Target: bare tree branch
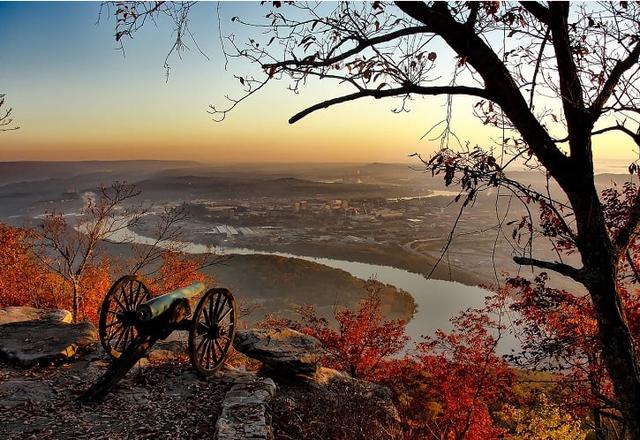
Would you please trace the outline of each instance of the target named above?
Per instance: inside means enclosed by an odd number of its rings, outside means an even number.
[[[422,26],[411,27],[403,28],[388,34],[368,39],[360,39],[355,36],[351,37],[359,43],[353,48],[335,56],[324,59],[320,61],[315,61],[314,59],[292,60],[287,60],[275,63],[269,63],[263,64],[263,68],[267,69],[287,67],[295,66],[300,67],[304,66],[309,67],[326,67],[344,60],[356,54],[360,53],[365,49],[376,45],[394,40],[404,36],[424,33],[429,31],[428,27]]]
[[[590,135],[597,135],[602,134],[613,131],[618,131],[622,132],[632,138],[635,143],[640,147],[640,133],[635,133],[628,128],[622,124],[616,124],[618,125],[607,127],[602,129],[594,130]]]
[[[539,21],[548,25],[550,21],[550,14],[549,9],[536,1],[521,1],[520,4],[529,12],[536,17]]]
[[[13,110],[12,107],[6,108],[5,101],[5,94],[0,94],[0,132],[12,131],[21,128],[18,126],[14,125],[14,120],[11,115]]]
[[[347,95],[327,100],[314,105],[298,113],[289,119],[289,123],[293,124],[311,113],[321,109],[325,109],[331,106],[342,103],[352,101],[365,97],[372,97],[376,99],[380,99],[385,97],[409,95],[411,94],[424,95],[468,95],[482,97],[488,99],[490,97],[487,91],[479,88],[460,86],[439,86],[427,87],[410,84],[403,87],[386,90],[372,90],[366,89]]]
[[[513,257],[514,262],[520,265],[527,265],[555,271],[576,281],[582,282],[583,278],[582,270],[566,264],[558,262],[552,262],[525,257],[517,256]]]
[[[638,63],[640,56],[640,43],[637,43],[626,58],[617,61],[615,65],[597,97],[591,106],[591,112],[595,115],[599,114],[602,109],[615,90],[615,89],[624,73],[628,71],[633,66]]]

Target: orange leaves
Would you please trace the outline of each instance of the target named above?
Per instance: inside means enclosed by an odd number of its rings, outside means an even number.
[[[62,279],[49,271],[45,264],[37,256],[33,232],[27,229],[17,228],[0,223],[0,307],[11,306],[57,307],[61,305],[59,301],[60,297],[60,291],[63,287]]]
[[[44,260],[37,256],[41,253],[36,240],[36,235],[32,230],[14,227],[0,223],[0,300],[0,307],[13,306],[29,306],[39,308],[58,308],[71,310],[73,286],[71,282],[49,268]],[[97,262],[87,264],[77,280],[79,304],[79,320],[85,319],[96,322],[100,305],[112,282],[111,271],[112,261],[106,257]],[[203,262],[196,257],[188,257],[179,253],[165,252],[162,256],[162,264],[152,282],[153,290],[157,292],[169,291],[189,284],[195,281],[202,281],[210,285],[212,280],[207,276],[199,272]],[[61,227],[62,223],[54,221],[48,224],[52,227]]]
[[[112,279],[110,273],[110,261],[104,258],[98,265],[91,265],[86,268],[80,278],[80,307],[81,319],[85,319],[97,323],[99,314],[97,314],[106,293],[109,289],[112,283]]]
[[[168,292],[185,286],[198,281],[203,282],[208,285],[214,281],[208,276],[199,272],[199,270],[202,266],[203,262],[196,256],[189,256],[175,252],[165,251],[162,255],[162,264],[157,274],[150,282],[150,287],[152,291],[156,295]]]
[[[71,309],[71,297],[70,293],[72,289],[70,282],[51,270],[43,260],[37,256],[39,251],[33,231],[26,229],[12,227],[4,224],[0,224],[0,259],[0,307],[11,306],[29,306],[39,308],[52,308]],[[80,291],[81,303],[80,318],[96,322],[98,306],[111,283],[108,260],[104,260],[95,266],[91,265],[87,267],[80,280]]]

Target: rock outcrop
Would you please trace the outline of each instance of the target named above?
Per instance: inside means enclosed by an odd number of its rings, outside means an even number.
[[[0,325],[15,322],[20,322],[38,320],[55,322],[72,323],[72,315],[68,310],[54,309],[41,309],[30,307],[22,306],[20,307],[12,307],[0,308]]]
[[[315,338],[287,328],[253,329],[238,331],[234,340],[234,346],[239,352],[263,363],[262,373],[275,379],[278,384],[278,394],[266,409],[278,413],[273,426],[293,438],[304,435],[297,426],[299,420],[307,418],[321,424],[329,420],[339,420],[347,413],[352,414],[342,427],[324,427],[319,430],[331,438],[343,436],[345,432],[387,433],[379,438],[390,439],[401,435],[400,419],[390,390],[385,386],[353,378],[347,374],[320,365],[324,352],[320,342]],[[218,436],[218,440],[255,439],[266,439],[265,435],[251,436],[247,430],[243,438],[241,426],[255,426],[255,420],[262,420],[263,407],[249,404],[237,412],[222,410],[233,418],[235,429],[224,430],[231,423],[218,421],[219,433],[233,432],[228,436]],[[230,394],[237,397],[250,395],[251,390],[238,385]],[[286,415],[295,413],[296,417]]]
[[[97,341],[97,331],[93,324],[86,322],[75,324],[45,320],[29,321],[16,322],[0,325],[0,357],[19,366],[30,367],[36,364],[62,361],[73,357],[79,349],[83,349],[94,345]]]
[[[273,328],[269,329],[259,329],[237,330],[234,340],[234,348],[243,354],[259,361],[272,373],[279,376],[302,375],[311,375],[315,373],[318,367],[323,351],[321,344],[318,340],[312,337],[288,328]]]
[[[258,373],[229,369],[205,381],[200,380],[190,367],[183,365],[177,372],[174,357],[186,355],[184,333],[161,342],[162,346],[151,354],[147,366],[130,376],[126,385],[100,406],[110,423],[94,425],[96,408],[80,409],[72,405],[73,390],[95,380],[111,362],[101,351],[88,351],[97,343],[97,331],[91,323],[69,324],[55,318],[64,315],[34,310],[11,313],[12,318],[38,316],[44,319],[11,322],[0,326],[0,358],[23,367],[41,363],[54,363],[47,368],[31,370],[27,378],[14,368],[6,366],[0,384],[0,409],[26,411],[30,416],[30,423],[17,422],[0,414],[0,427],[20,438],[28,434],[51,428],[59,414],[73,414],[83,427],[86,422],[96,433],[108,428],[115,439],[127,434],[154,435],[164,431],[224,440],[273,440],[275,431],[291,438],[304,438],[305,421],[315,426],[328,438],[342,438],[345,432],[388,433],[383,439],[398,438],[398,415],[389,390],[383,386],[352,378],[347,374],[320,366],[325,353],[318,339],[287,328],[238,330],[233,345],[240,352],[263,363],[263,368]],[[129,412],[118,412],[121,408],[144,407],[145,411],[155,406],[152,412],[156,424],[140,428],[138,417],[129,417]],[[180,415],[180,426],[161,415],[164,408],[190,408]],[[79,432],[71,423],[63,428],[70,438]],[[74,362],[62,368],[56,368],[55,363],[73,358]],[[330,421],[340,420],[345,414],[351,415],[339,427]],[[74,356],[78,350],[84,351],[83,356]],[[128,420],[124,428],[120,427],[122,420]],[[198,411],[191,408],[196,400]]]
[[[227,393],[223,401],[220,415],[216,424],[215,440],[273,440],[273,434],[269,404],[275,395],[276,385],[272,379],[258,376],[248,373],[237,375],[232,386]]]

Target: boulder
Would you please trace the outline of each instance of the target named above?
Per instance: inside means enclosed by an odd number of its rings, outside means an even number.
[[[26,306],[24,307],[12,307],[0,308],[0,325],[15,322],[19,322],[37,320],[71,323],[72,321],[72,315],[68,310],[54,309],[40,309]]]
[[[86,322],[75,324],[51,321],[26,321],[22,322],[16,322],[0,325],[0,357],[10,362],[23,367],[29,367],[36,364],[63,361],[74,356],[77,350],[93,346],[97,341],[97,331],[93,324]]]
[[[288,328],[270,328],[268,329],[259,329],[237,330],[234,340],[234,348],[243,354],[259,361],[275,374],[281,376],[304,374],[313,374],[317,369],[319,361],[324,353],[320,342],[312,337]]]
[[[236,377],[232,386],[226,394],[222,404],[221,412],[216,424],[214,440],[273,440],[272,418],[269,405],[276,393],[276,385],[272,379],[258,376],[249,372]]]

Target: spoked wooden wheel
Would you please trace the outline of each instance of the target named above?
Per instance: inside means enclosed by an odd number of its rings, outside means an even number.
[[[189,336],[189,351],[192,364],[201,375],[211,375],[221,367],[232,343],[235,331],[237,316],[237,309],[234,297],[229,290],[222,288],[214,288],[207,291],[199,302],[193,315]]]
[[[118,358],[130,342],[136,337],[138,333],[134,325],[137,306],[151,299],[151,293],[144,283],[144,279],[136,276],[124,276],[114,283],[107,294],[102,304],[99,320],[99,334],[101,343],[107,353],[113,358]]]

